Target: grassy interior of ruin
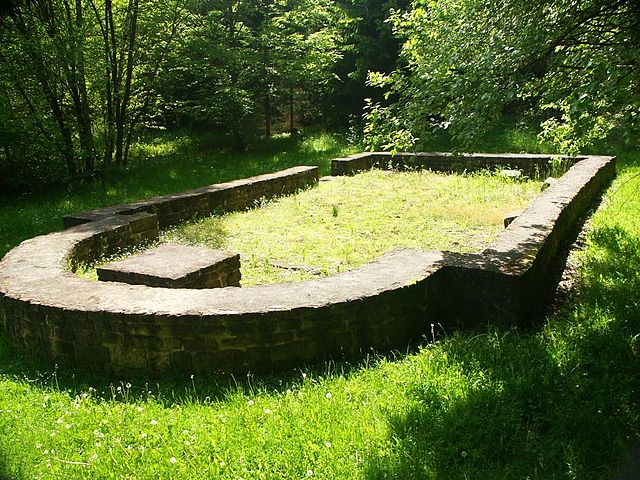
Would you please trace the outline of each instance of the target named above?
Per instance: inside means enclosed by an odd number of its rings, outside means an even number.
[[[428,171],[404,172],[374,170],[349,177],[334,177],[300,193],[270,201],[248,211],[213,216],[186,224],[164,233],[162,240],[197,245],[241,253],[243,286],[302,280],[326,276],[356,268],[394,249],[409,248],[466,252],[479,250],[503,230],[503,218],[509,212],[523,209],[540,192],[540,181],[512,181],[492,172],[466,175],[437,174]]]

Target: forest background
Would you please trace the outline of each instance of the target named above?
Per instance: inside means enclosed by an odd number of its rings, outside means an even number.
[[[286,133],[296,136],[314,128],[347,134],[350,142],[371,149],[409,150],[426,148],[444,135],[453,149],[473,150],[490,129],[507,122],[508,128],[533,131],[554,151],[575,154],[606,138],[633,145],[640,127],[640,10],[632,0],[607,2],[564,0],[557,1],[391,0],[15,0],[2,7],[0,22],[0,192],[7,193],[42,190],[58,184],[69,188],[114,174],[125,175],[129,167],[146,159],[131,147],[143,136],[176,132],[208,135],[210,147],[242,151],[261,138]]]

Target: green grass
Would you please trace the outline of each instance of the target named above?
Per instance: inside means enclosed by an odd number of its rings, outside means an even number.
[[[132,149],[133,164],[127,171],[116,176],[108,176],[101,182],[83,186],[73,191],[55,190],[47,193],[23,195],[0,196],[0,257],[24,239],[62,229],[62,217],[66,214],[103,207],[185,190],[202,186],[275,171],[298,165],[318,165],[324,175],[330,171],[330,159],[358,151],[357,147],[348,146],[341,137],[324,134],[315,134],[299,140],[286,137],[273,138],[256,144],[245,153],[228,153],[212,145],[211,139],[205,136],[192,137],[160,132],[134,145]]]
[[[156,379],[108,377],[48,366],[15,350],[4,337],[0,337],[0,478],[145,478],[175,478],[470,479],[611,479],[628,447],[640,435],[640,296],[640,155],[623,151],[619,177],[608,191],[604,207],[594,216],[581,261],[581,290],[558,313],[539,325],[525,329],[488,327],[459,334],[436,324],[432,340],[401,354],[363,355],[360,360],[304,367],[272,377],[205,375]]]
[[[317,187],[273,201],[250,211],[214,216],[184,225],[163,235],[165,240],[206,246],[241,253],[243,286],[301,280],[330,275],[358,267],[395,248],[415,248],[426,250],[474,251],[491,241],[503,228],[502,219],[510,211],[522,209],[540,190],[540,182],[515,182],[489,173],[470,175],[446,175],[429,172],[411,172],[403,173],[376,170],[350,177],[343,177],[320,183]]]

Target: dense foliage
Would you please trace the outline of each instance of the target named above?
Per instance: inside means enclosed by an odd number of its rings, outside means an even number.
[[[391,26],[384,22],[391,9],[407,1],[342,0],[335,3],[313,0],[16,0],[0,10],[0,40],[4,46],[0,55],[0,165],[2,189],[38,189],[50,182],[92,180],[108,170],[130,164],[131,146],[143,129],[160,128],[217,132],[220,145],[242,150],[256,137],[286,131],[296,134],[310,124],[342,128],[361,115],[363,98],[371,93],[365,83],[368,70],[392,71],[399,43],[392,35]]]
[[[2,189],[36,189],[49,182],[90,180],[115,167],[127,166],[131,160],[131,145],[146,128],[216,133],[217,145],[242,151],[259,137],[288,131],[295,136],[309,126],[351,131],[373,148],[404,149],[428,147],[435,136],[445,133],[455,148],[474,148],[487,130],[508,116],[538,132],[554,150],[575,154],[617,129],[625,142],[634,142],[640,129],[640,10],[634,0],[598,1],[426,0],[148,0],[14,0],[0,11],[0,165]]]
[[[368,113],[368,142],[375,147],[407,148],[430,137],[434,131],[446,129],[463,145],[468,145],[507,112],[527,116],[541,127],[541,134],[567,153],[575,153],[619,126],[623,128],[628,138],[640,129],[640,56],[640,10],[634,0],[619,0],[611,2],[564,0],[501,1],[457,0],[414,0],[408,11],[395,11],[391,18],[396,32],[406,39],[401,53],[405,66],[389,75],[371,74],[371,84],[387,88],[387,104],[371,104]]]

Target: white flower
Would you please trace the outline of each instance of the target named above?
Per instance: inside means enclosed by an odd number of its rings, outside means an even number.
[[[56,421],[57,424],[62,424],[63,422],[64,421],[60,418],[59,417]]]
[[[150,422],[151,425],[156,425],[158,424],[157,420],[153,419]]]
[[[249,406],[253,406],[255,404],[254,400],[249,400],[248,403]]]
[[[170,463],[174,464],[178,461],[177,460],[175,457],[171,457],[169,461],[170,461]]]
[[[138,405],[137,410],[138,412],[142,412],[144,409],[143,407],[139,406]]]
[[[267,407],[264,411],[265,415],[266,413],[267,415],[272,413],[272,411],[268,408]]]
[[[65,424],[65,429],[70,429],[71,427],[71,425],[69,424]]]
[[[328,391],[325,395],[325,396],[327,399],[331,399],[332,398],[332,394],[329,392]]]
[[[308,471],[307,469],[306,476],[309,477],[313,475],[313,472],[310,468]]]
[[[192,443],[188,440],[185,440],[184,443],[186,446],[190,446],[191,444]]]
[[[147,438],[147,434],[144,432],[142,432],[140,436],[141,439]]]
[[[325,440],[324,445],[326,448],[330,448],[332,446],[331,442],[326,441]]]

